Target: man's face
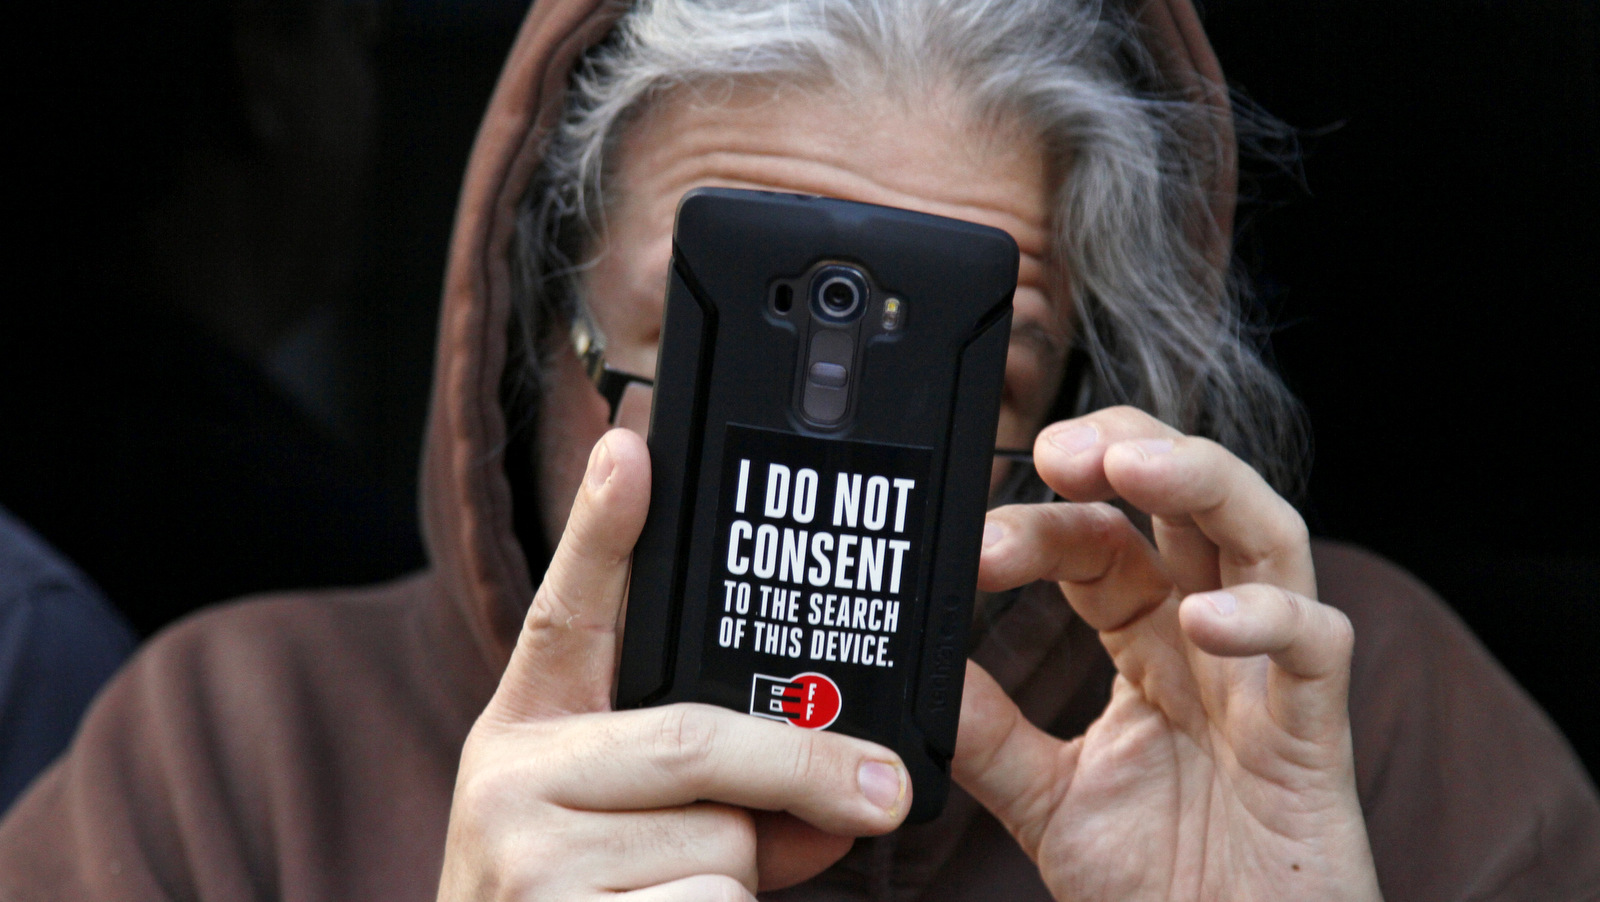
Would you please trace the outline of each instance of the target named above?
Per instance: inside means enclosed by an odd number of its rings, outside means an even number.
[[[740,187],[822,195],[916,210],[1003,228],[1020,245],[1021,263],[997,442],[1002,447],[1030,446],[1059,384],[1069,337],[1067,306],[1046,271],[1049,201],[1045,160],[1034,142],[1018,131],[978,128],[957,104],[938,96],[918,105],[852,99],[839,92],[813,93],[767,88],[679,94],[648,111],[624,136],[601,242],[584,282],[584,297],[606,341],[606,361],[615,368],[647,376],[654,374],[676,206],[685,192],[701,186]],[[540,428],[542,517],[552,545],[562,533],[590,448],[607,427],[607,407],[587,381],[574,354],[563,354],[555,369]],[[647,413],[624,410],[618,424],[644,433]]]

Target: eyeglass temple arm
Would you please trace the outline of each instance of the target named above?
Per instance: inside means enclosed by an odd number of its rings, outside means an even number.
[[[572,326],[572,340],[586,374],[607,403],[610,423],[615,424],[621,399],[629,384],[639,384],[646,387],[653,387],[653,380],[614,369],[605,363],[604,344],[586,317],[580,317]]]
[[[630,384],[636,384],[646,387],[653,387],[653,380],[628,373],[602,365],[598,373],[591,373],[595,386],[606,401],[609,409],[610,422],[615,423],[618,415],[618,409],[623,395]]]

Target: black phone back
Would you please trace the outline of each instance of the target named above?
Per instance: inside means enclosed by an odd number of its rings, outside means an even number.
[[[697,700],[810,729],[830,729],[885,744],[903,757],[913,782],[912,822],[935,817],[947,796],[1018,264],[1017,245],[1001,230],[926,214],[832,199],[730,189],[698,189],[679,203],[649,438],[653,490],[647,522],[635,550],[617,690],[618,708]]]

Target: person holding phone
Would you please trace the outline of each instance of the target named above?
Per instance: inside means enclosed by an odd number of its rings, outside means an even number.
[[[534,5],[479,135],[452,250],[424,475],[430,570],[391,586],[259,601],[193,619],[150,644],[102,696],[71,750],[0,825],[0,896],[248,898],[877,899],[1586,899],[1600,886],[1600,802],[1558,734],[1425,588],[1365,552],[1312,542],[1284,492],[1292,485],[1294,405],[1248,343],[1225,277],[1233,197],[1233,132],[1220,75],[1189,2],[657,0],[628,10],[594,0],[555,0]],[[643,521],[651,475],[641,437],[649,393],[626,394],[614,414],[583,364],[599,343],[613,372],[652,373],[673,211],[684,192],[708,184],[823,194],[950,216],[1004,229],[1023,251],[998,443],[1032,448],[1033,475],[995,467],[996,502],[985,527],[980,606],[953,773],[964,790],[933,823],[899,830],[911,792],[902,761],[874,744],[698,705],[610,711],[629,554]]]

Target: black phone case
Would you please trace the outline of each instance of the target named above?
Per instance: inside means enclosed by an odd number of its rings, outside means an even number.
[[[1018,248],[1002,230],[925,214],[833,199],[730,189],[699,189],[686,195],[678,209],[649,440],[653,479],[648,519],[635,549],[616,695],[619,709],[694,700],[808,727],[831,729],[893,747],[908,766],[914,792],[909,821],[926,821],[943,809],[957,730],[968,636],[1017,274]],[[808,280],[829,263],[856,266],[871,278],[864,314],[849,327],[816,319]],[[837,391],[838,372],[813,371],[815,350],[849,371],[845,398],[805,392]],[[838,423],[820,424],[803,412],[830,398],[846,412]],[[839,358],[845,339],[817,334],[853,329],[850,352]],[[891,298],[899,309],[885,320]]]

